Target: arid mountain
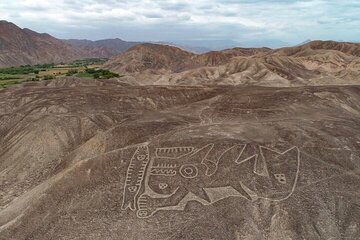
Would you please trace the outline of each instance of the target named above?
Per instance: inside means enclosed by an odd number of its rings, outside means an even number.
[[[65,43],[61,40],[55,38],[47,34],[41,34],[28,29],[21,29],[12,23],[5,21],[0,21],[0,67],[33,64],[55,63],[66,62],[77,59],[91,56],[91,53],[85,52],[80,49],[72,47],[72,46]]]
[[[223,84],[240,85],[238,84],[273,86],[293,86],[339,84],[360,84],[360,44],[324,41],[314,41],[301,46],[273,50],[266,48],[255,48],[251,49],[237,48],[197,55],[169,46],[160,46],[145,44],[132,49],[111,59],[104,66],[110,69],[125,74],[130,78],[137,79],[140,84],[169,84],[176,85]],[[155,63],[156,67],[149,63]]]
[[[170,46],[146,43],[131,48],[127,51],[114,57],[109,61],[107,62],[105,66],[111,69],[119,72],[136,73],[148,72],[153,73],[179,72],[196,67],[194,64],[195,62],[193,58],[197,55],[184,51],[179,48]]]
[[[244,49],[240,48],[230,49],[218,52],[214,51],[199,55],[185,51],[177,47],[165,45],[151,44],[147,43],[145,44],[138,45],[123,53],[118,55],[109,60],[104,66],[114,71],[133,74],[135,76],[144,75],[149,75],[151,80],[153,74],[155,76],[176,73],[182,73],[192,69],[197,69],[201,67],[207,67],[218,66],[229,63],[234,56],[251,56],[266,53],[271,50],[266,48],[256,49]]]
[[[136,45],[141,44],[140,42],[128,42],[117,38],[115,39],[107,39],[94,41],[86,40],[79,40],[75,39],[63,40],[67,43],[73,46],[84,50],[85,51],[89,51],[91,52],[98,57],[109,58],[117,54],[124,52],[130,48]]]
[[[360,86],[314,86],[283,88],[249,86],[136,86],[119,79],[105,80],[67,78],[48,81],[34,82],[0,91],[0,240],[87,239],[91,240],[106,239],[172,240],[197,239],[235,240],[240,239],[358,239],[360,222],[359,194],[360,190]],[[272,58],[260,63],[256,58],[247,60],[255,66],[282,66],[284,58]],[[193,56],[170,48],[186,60]],[[305,74],[293,72],[298,66],[296,61],[289,66],[291,74]],[[164,56],[158,64],[168,61],[182,61]]]

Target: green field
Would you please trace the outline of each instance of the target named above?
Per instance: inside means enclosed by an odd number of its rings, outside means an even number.
[[[118,77],[122,77],[118,74],[114,73],[107,70],[101,69],[101,65],[105,63],[106,59],[88,58],[90,59],[85,59],[77,60],[69,64],[62,64],[54,65],[56,64],[29,65],[17,67],[0,68],[0,89],[9,87],[24,82],[35,81],[48,80],[53,79],[58,77],[71,76],[83,78],[102,79],[108,79]]]

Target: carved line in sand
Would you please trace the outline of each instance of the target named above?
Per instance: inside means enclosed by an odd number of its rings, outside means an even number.
[[[156,148],[155,153],[156,157],[161,158],[170,158],[177,159],[182,157],[193,152],[194,151],[194,147],[169,147],[167,148]]]
[[[160,164],[158,165],[152,166],[150,169],[150,173],[151,175],[166,176],[175,176],[177,172],[174,169],[178,166],[175,164]]]
[[[137,217],[142,218],[146,218],[151,216],[158,211],[177,210],[184,210],[188,202],[193,201],[197,201],[205,205],[210,205],[218,201],[231,197],[242,197],[249,200],[248,198],[231,186],[224,186],[213,188],[202,188],[211,201],[207,201],[199,197],[192,192],[188,192],[176,205],[172,206],[156,207],[150,211],[147,209],[150,199],[160,200],[170,198],[175,195],[179,187],[170,194],[166,195],[153,192],[149,185],[149,178],[151,175],[174,176],[177,174],[176,168],[179,167],[174,164],[157,165],[153,166],[154,158],[151,158],[150,165],[145,177],[141,177],[144,182],[144,191],[139,195],[140,187],[132,191],[137,191],[133,198],[134,204],[129,205],[131,210],[137,209]],[[221,154],[216,162],[212,162],[206,159],[207,155],[214,149],[214,144],[209,144],[202,148],[194,151],[195,148],[187,152],[181,151],[166,158],[178,159],[187,155],[191,157],[195,155],[203,149],[209,149],[205,156],[201,160],[201,164],[205,165],[207,169],[205,175],[209,177],[215,174],[218,169],[219,161],[222,157],[227,152],[237,147],[242,147],[240,154],[234,161],[235,165],[240,165],[250,161],[254,161],[253,173],[259,176],[269,176],[265,163],[259,164],[259,155],[246,153],[247,144],[239,144],[227,149]],[[295,149],[297,152],[297,165],[294,183],[289,194],[281,199],[275,199],[259,196],[252,190],[239,180],[239,183],[242,189],[251,199],[251,201],[255,201],[261,198],[277,202],[286,200],[292,195],[296,187],[297,182],[300,169],[300,153],[298,147],[292,147],[284,152],[280,152],[261,146],[259,147],[262,159],[265,159],[263,152],[264,150],[271,151],[279,155],[285,155],[286,153]],[[198,170],[196,166],[192,164],[183,164],[178,171],[183,178],[189,179],[198,177]],[[287,184],[285,173],[277,173],[273,175],[277,181],[282,184]],[[159,183],[159,189],[164,189],[169,185],[166,183]],[[174,152],[178,149],[183,148],[167,148]],[[155,150],[156,157],[159,157],[158,153],[162,151]],[[123,202],[123,209],[128,207]],[[216,165],[210,169],[209,165]],[[135,153],[131,162],[134,160]]]

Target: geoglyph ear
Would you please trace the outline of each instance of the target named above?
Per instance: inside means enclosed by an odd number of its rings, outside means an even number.
[[[261,157],[264,162],[269,161],[271,161],[277,159],[281,154],[282,153],[278,152],[266,147],[260,146],[260,149]]]
[[[265,160],[262,158],[257,157],[254,168],[254,173],[261,176],[265,176],[268,177],[269,175],[267,168],[267,166]]]
[[[279,161],[283,160],[289,161],[293,160],[297,161],[299,154],[299,149],[295,146],[283,152],[279,152],[275,150],[270,149],[266,147],[260,147],[260,150],[262,158],[265,162],[274,161]]]
[[[286,159],[287,160],[297,160],[299,156],[300,152],[298,148],[298,147],[295,146],[291,148],[282,153],[282,157]]]

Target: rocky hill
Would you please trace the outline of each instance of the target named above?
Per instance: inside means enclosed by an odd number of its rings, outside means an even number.
[[[119,80],[98,80],[66,78],[32,83],[0,91],[0,239],[35,239],[39,240],[58,239],[175,239],[272,239],[357,239],[360,233],[358,194],[360,190],[360,86],[312,86],[285,88],[250,86],[138,86]],[[278,58],[261,64],[283,64]]]
[[[138,73],[148,72],[157,74],[169,72],[181,72],[188,69],[194,68],[195,61],[193,59],[196,55],[192,53],[184,51],[179,48],[171,46],[154,44],[146,43],[131,48],[127,51],[114,57],[105,64],[105,68],[106,67],[118,72],[124,72],[137,74]]]
[[[197,55],[174,47],[150,44],[140,45],[112,58],[106,63],[105,67],[138,80],[140,84],[190,85],[207,84],[255,85],[274,86],[293,86],[339,84],[343,85],[360,83],[360,44],[325,41],[314,41],[300,46],[275,50],[264,48],[255,48],[251,49],[237,48]]]

